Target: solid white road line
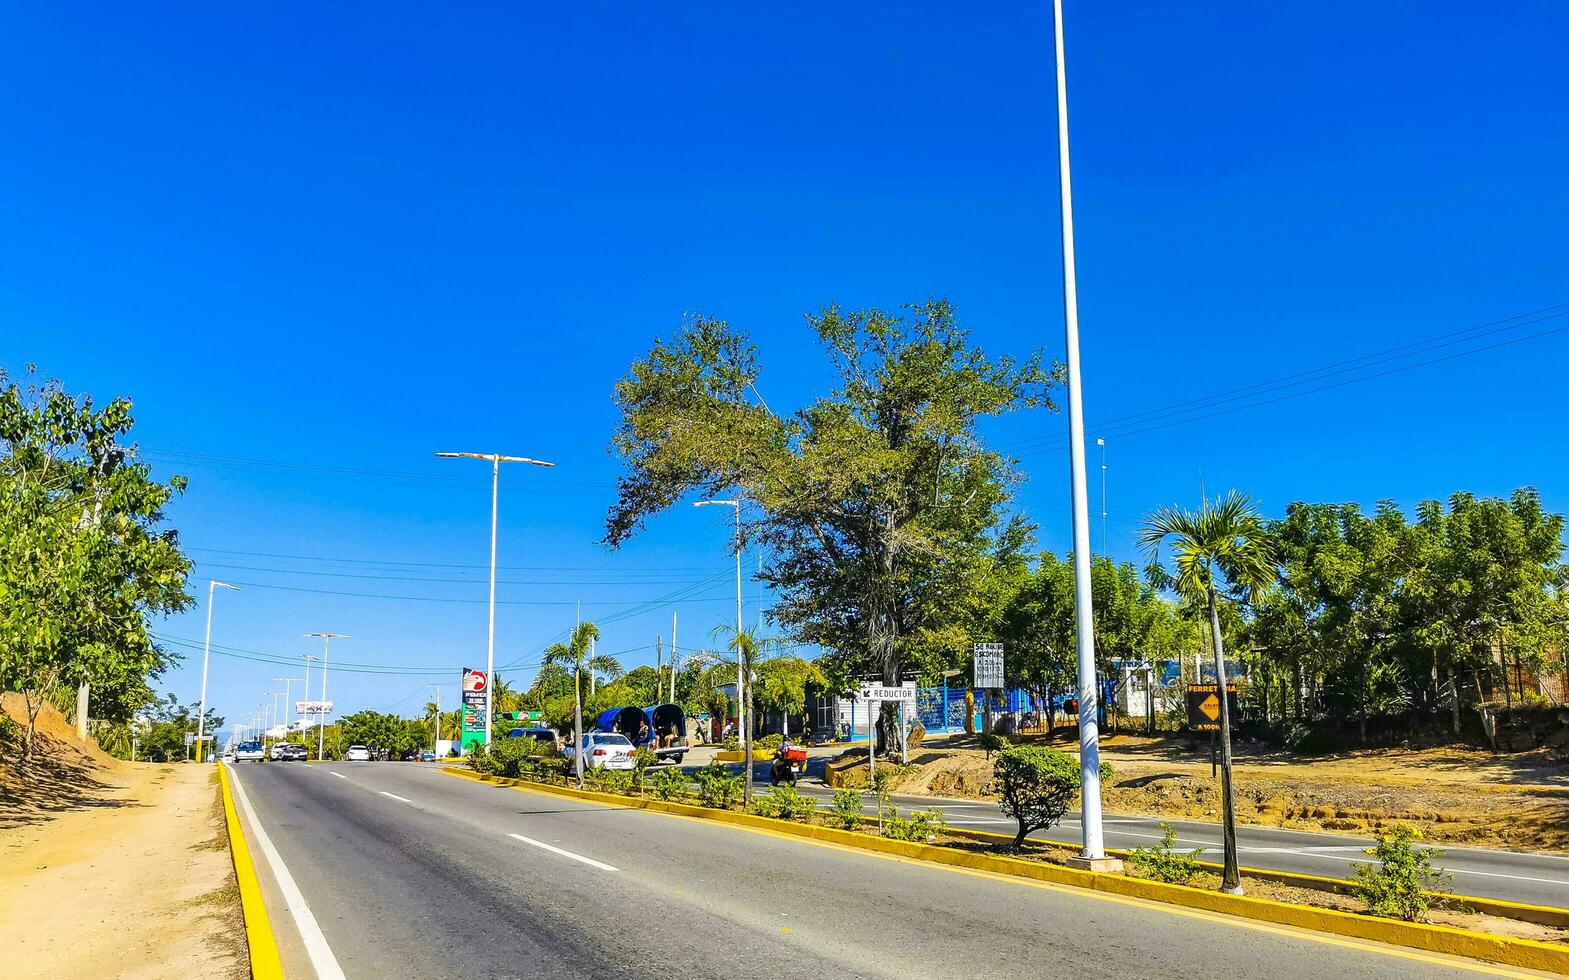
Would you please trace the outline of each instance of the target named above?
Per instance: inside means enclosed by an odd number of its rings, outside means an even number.
[[[389,792],[383,791],[377,791],[382,795],[406,803],[412,804],[413,801]]]
[[[330,774],[342,779],[347,779],[344,775],[338,772],[334,771],[330,771],[329,770]]]
[[[507,835],[514,839],[551,852],[589,865],[602,870],[612,872],[619,871],[615,867],[595,860],[516,833],[511,833]]]
[[[315,972],[320,980],[345,980],[345,976],[302,894],[259,820],[236,773],[231,772],[234,788],[245,815],[283,895],[289,911],[294,920]]]

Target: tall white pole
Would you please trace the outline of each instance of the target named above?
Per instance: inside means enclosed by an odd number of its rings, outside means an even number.
[[[1107,522],[1107,477],[1106,444],[1104,438],[1097,438],[1097,444],[1101,450],[1101,493],[1102,541],[1101,554],[1106,557],[1108,545]]]
[[[485,743],[487,747],[491,746],[494,687],[494,650],[497,526],[499,491],[499,468],[500,458],[499,454],[492,457],[493,469],[493,481],[489,585],[489,602],[485,712]]]
[[[286,725],[286,739],[288,728],[291,727],[292,718],[292,710],[290,707],[290,696],[292,692],[292,683],[295,679],[291,677],[275,677],[273,682],[281,682],[285,684],[284,700],[283,705],[283,713]]]
[[[210,643],[212,620],[212,610],[216,583],[210,580],[204,644],[204,655],[199,708],[197,750],[197,760],[199,764],[203,759],[202,747],[203,743],[206,704],[206,697],[210,652]]]
[[[434,693],[435,697],[435,731],[432,750],[433,754],[439,753],[439,740],[441,718],[440,697],[440,690],[439,685],[433,684],[426,684]]]
[[[736,593],[738,681],[738,716],[741,727],[744,774],[743,795],[744,805],[750,801],[753,762],[751,753],[752,741],[750,729],[748,725],[746,692],[749,679],[746,677],[748,664],[744,645],[741,638],[743,627],[742,560],[742,535],[740,499],[734,501],[736,523]]]
[[[330,652],[330,637],[323,637],[324,645],[323,665],[321,671],[321,698],[324,703],[327,699],[327,677]],[[322,760],[324,756],[324,739],[326,711],[318,714],[318,760]]]
[[[1097,718],[1099,695],[1096,682],[1092,604],[1089,519],[1088,515],[1072,202],[1062,0],[1053,0],[1059,156],[1063,281],[1065,314],[1065,341],[1069,414],[1077,648],[1083,844],[1082,860],[1100,862],[1105,860],[1102,822]]]
[[[675,704],[676,699],[676,673],[678,668],[677,641],[677,612],[673,609],[672,614],[671,674],[669,703]]]

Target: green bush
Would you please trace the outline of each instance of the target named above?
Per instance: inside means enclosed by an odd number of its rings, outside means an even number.
[[[637,748],[633,756],[634,766],[632,782],[632,788],[639,793],[643,791],[647,770],[658,761],[657,753],[652,749],[645,747]]]
[[[1179,852],[1174,849],[1176,835],[1175,830],[1162,821],[1164,835],[1160,844],[1147,848],[1135,848],[1129,855],[1129,863],[1146,877],[1166,883],[1188,885],[1200,872],[1199,860],[1203,852],[1203,847],[1189,852]]]
[[[1355,894],[1364,902],[1371,914],[1417,922],[1426,920],[1431,901],[1431,892],[1442,889],[1453,876],[1433,867],[1433,860],[1443,856],[1443,850],[1417,845],[1422,836],[1416,828],[1405,824],[1394,824],[1378,832],[1375,846],[1365,852],[1378,859],[1378,865],[1354,864],[1353,882]]]
[[[807,821],[816,810],[817,803],[811,797],[801,795],[794,786],[776,786],[767,794],[753,798],[747,811],[755,814],[789,820]]]
[[[740,775],[730,773],[724,765],[716,761],[698,770],[695,775],[699,798],[704,806],[725,809],[732,808],[743,795],[743,781]]]
[[[1002,812],[1016,820],[1019,828],[1014,843],[1015,848],[1021,847],[1030,832],[1049,828],[1059,822],[1079,789],[1081,776],[1078,760],[1052,747],[1032,746],[1010,746],[999,752],[995,763],[993,780]],[[1102,767],[1103,777],[1109,777],[1106,767]]]
[[[863,825],[863,805],[859,792],[849,787],[837,791],[832,798],[829,817],[831,822],[847,830],[860,830]]]
[[[989,761],[993,753],[999,752],[1008,747],[1009,743],[1005,737],[989,733],[983,733],[978,740],[980,746],[984,751],[986,757]]]
[[[724,751],[733,752],[739,751],[740,747],[740,741],[739,736],[732,735],[724,738],[721,743],[721,747]]]
[[[776,751],[780,749],[783,743],[783,736],[779,734],[772,734],[758,737],[753,740],[753,751]]]
[[[657,771],[648,780],[648,787],[657,798],[668,801],[684,798],[690,792],[688,780],[684,773],[676,766]]]
[[[500,762],[483,746],[475,746],[465,757],[465,763],[473,770],[484,775],[498,775],[500,771]]]
[[[630,795],[633,787],[633,771],[619,770],[596,767],[585,769],[584,780],[587,788],[600,792],[624,795]]]
[[[928,811],[914,810],[906,817],[901,817],[896,807],[889,806],[884,813],[882,823],[882,835],[894,839],[918,842],[929,842],[947,827],[942,812],[939,808]]]

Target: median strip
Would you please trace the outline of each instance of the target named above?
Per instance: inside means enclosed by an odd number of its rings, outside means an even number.
[[[615,795],[517,779],[490,777],[449,766],[442,771],[452,776],[538,793],[620,807],[641,809],[720,822],[956,867],[1069,886],[1314,931],[1506,965],[1569,975],[1569,946],[1489,934],[1454,927],[1423,924],[1211,891],[1122,875],[1081,870],[1043,862],[894,839],[820,825],[798,823],[731,811],[653,799]],[[965,830],[954,834],[979,836],[984,832]]]

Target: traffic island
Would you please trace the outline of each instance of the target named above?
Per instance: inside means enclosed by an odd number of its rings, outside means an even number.
[[[895,839],[818,823],[793,821],[669,800],[611,794],[527,780],[485,776],[462,768],[444,767],[444,774],[521,790],[616,807],[644,809],[832,843],[874,852],[1034,881],[1083,888],[1107,894],[1152,901],[1280,925],[1529,969],[1569,975],[1569,947],[1558,941],[1545,941],[1445,925],[1408,922],[1337,909],[1248,895],[1237,896],[1186,885],[1170,884],[1125,874],[1076,868],[1050,860],[1005,854],[996,842],[978,840],[969,833],[942,831],[949,843]],[[1058,860],[1070,856],[1058,851]]]

